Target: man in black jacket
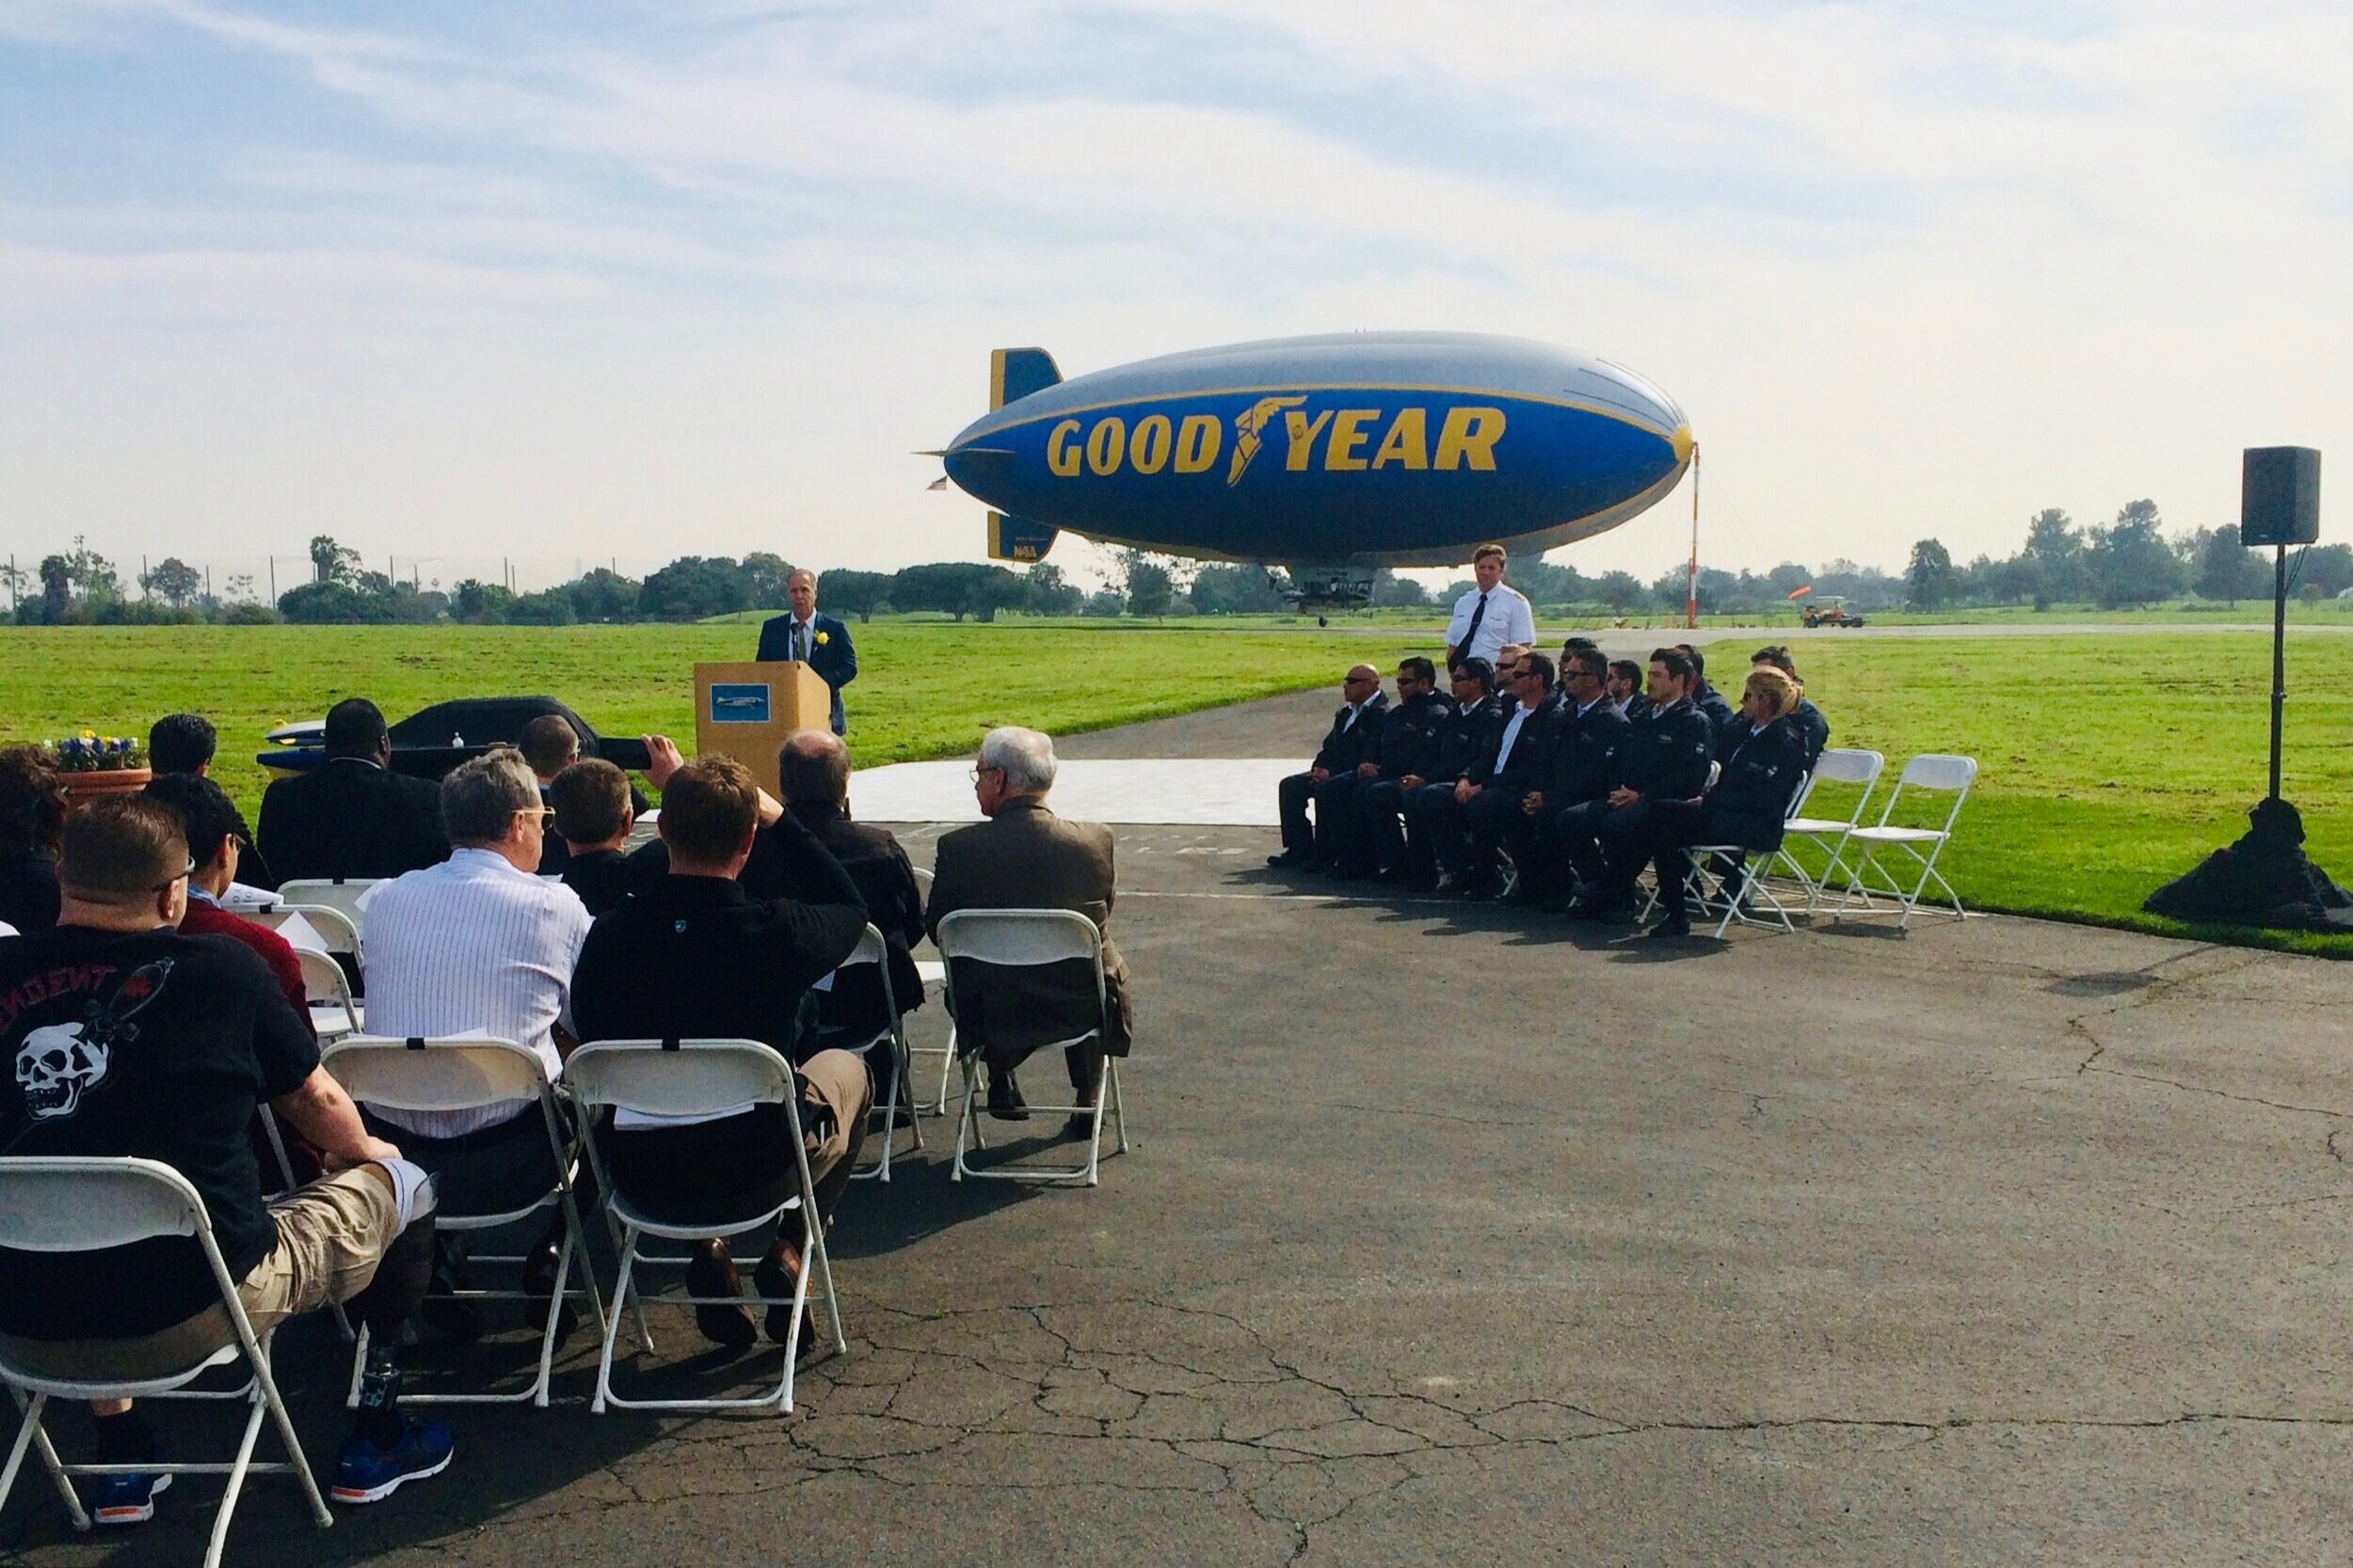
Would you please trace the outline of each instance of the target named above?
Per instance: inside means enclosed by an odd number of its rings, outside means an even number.
[[[1806,776],[1803,735],[1789,719],[1799,696],[1796,683],[1775,668],[1753,670],[1745,686],[1740,713],[1715,784],[1698,800],[1661,798],[1652,801],[1637,854],[1646,853],[1656,860],[1663,918],[1647,935],[1657,939],[1689,935],[1687,884],[1692,869],[1686,847],[1695,844],[1738,844],[1752,851],[1769,853],[1780,847],[1789,799]]]
[[[1752,669],[1766,667],[1777,669],[1797,684],[1798,696],[1796,706],[1787,715],[1791,725],[1802,737],[1805,747],[1805,765],[1810,772],[1826,747],[1832,730],[1827,718],[1803,694],[1804,688],[1787,647],[1775,645],[1760,648],[1752,655]]]
[[[1689,660],[1695,673],[1690,696],[1691,703],[1708,717],[1720,744],[1731,731],[1737,717],[1731,702],[1721,696],[1705,678],[1704,655],[1692,645],[1687,643],[1673,646]]]
[[[1555,668],[1548,656],[1531,651],[1519,655],[1513,674],[1513,694],[1518,701],[1496,732],[1493,744],[1468,775],[1457,781],[1456,799],[1462,805],[1468,853],[1449,866],[1447,848],[1441,848],[1442,889],[1449,886],[1464,897],[1476,900],[1497,897],[1503,891],[1497,855],[1525,816],[1524,800],[1540,788],[1561,708],[1553,685]]]
[[[1715,726],[1689,699],[1698,672],[1679,647],[1654,649],[1648,674],[1649,712],[1632,727],[1623,751],[1622,783],[1602,799],[1569,808],[1554,819],[1561,847],[1578,882],[1569,913],[1579,919],[1614,919],[1632,910],[1634,881],[1644,856],[1639,852],[1656,801],[1695,799],[1705,790],[1715,746]]]
[[[1561,893],[1568,870],[1561,860],[1555,822],[1570,808],[1603,799],[1621,782],[1621,755],[1632,728],[1609,699],[1606,687],[1609,662],[1596,649],[1587,646],[1565,656],[1561,670],[1562,710],[1553,728],[1539,786],[1523,799],[1523,818],[1513,844],[1521,875],[1514,901],[1525,904],[1545,903]]]
[[[777,756],[780,789],[787,811],[836,857],[856,886],[868,909],[868,920],[884,937],[891,999],[900,1016],[923,1005],[923,986],[910,950],[925,936],[921,898],[907,854],[888,830],[851,820],[848,800],[850,762],[842,739],[824,730],[808,729],[791,735]],[[872,965],[839,970],[830,988],[819,994],[819,1023],[825,1035],[853,1035],[862,1045],[887,1027],[881,977]]]
[[[431,783],[390,771],[391,746],[384,716],[375,703],[356,696],[336,704],[327,715],[323,736],[325,760],[308,772],[274,781],[265,792],[259,815],[259,843],[274,875],[281,880],[389,878],[438,863],[450,854],[440,818],[439,790]]]
[[[754,903],[737,880],[751,852],[762,794],[740,761],[707,756],[665,775],[660,828],[671,868],[662,882],[599,918],[583,946],[571,986],[572,1014],[583,1040],[749,1038],[793,1058],[807,1041],[801,1016],[808,990],[854,950],[867,923],[867,910],[850,875],[810,833],[787,813],[769,826],[798,897]],[[798,1183],[797,1166],[782,1107],[760,1105],[722,1118],[675,1127],[617,1128],[600,1135],[615,1185],[641,1205],[709,1212],[717,1205],[749,1215],[771,1208]],[[862,1059],[848,1051],[818,1049],[794,1063],[805,1146],[821,1212],[829,1218],[849,1178],[873,1092]],[[802,1259],[800,1224],[789,1215],[755,1275],[762,1295],[790,1297]],[[697,1296],[741,1295],[741,1278],[723,1240],[698,1243],[688,1265],[689,1292]],[[716,1342],[741,1348],[756,1337],[748,1307],[697,1306],[697,1326]],[[788,1309],[770,1309],[767,1333],[780,1343],[792,1327]]]
[[[1456,798],[1456,783],[1470,773],[1490,750],[1506,716],[1496,694],[1493,667],[1483,659],[1474,657],[1458,660],[1451,667],[1452,709],[1438,737],[1432,771],[1426,776],[1409,774],[1399,780],[1403,791],[1405,835],[1401,880],[1417,888],[1433,885],[1439,874],[1439,845],[1453,845],[1463,832],[1463,808]]]
[[[1338,846],[1336,821],[1357,785],[1356,767],[1365,760],[1377,760],[1382,716],[1387,705],[1377,670],[1364,664],[1350,668],[1343,683],[1343,701],[1308,771],[1282,778],[1278,787],[1283,851],[1267,861],[1272,867],[1303,868],[1332,863]],[[1315,820],[1311,826],[1308,810],[1311,800],[1315,806]]]
[[[1337,873],[1346,880],[1377,875],[1400,865],[1403,851],[1401,822],[1407,778],[1424,779],[1431,776],[1454,705],[1437,691],[1435,666],[1428,657],[1413,656],[1401,660],[1396,670],[1397,700],[1383,716],[1378,758],[1357,764],[1358,783],[1346,816],[1337,823],[1343,836],[1337,857]]]

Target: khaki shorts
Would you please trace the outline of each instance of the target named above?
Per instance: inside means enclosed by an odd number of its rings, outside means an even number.
[[[277,1225],[280,1242],[240,1283],[238,1296],[258,1337],[299,1313],[349,1301],[369,1286],[386,1251],[398,1234],[399,1222],[393,1195],[382,1176],[363,1166],[327,1176],[271,1200],[268,1207]],[[123,1338],[46,1341],[0,1336],[10,1362],[36,1375],[100,1381],[131,1381],[172,1375],[236,1340],[226,1309],[216,1304],[181,1322],[152,1334]]]

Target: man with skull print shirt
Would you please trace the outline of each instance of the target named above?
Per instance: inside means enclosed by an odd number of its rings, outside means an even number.
[[[0,941],[0,1050],[12,1069],[0,1085],[0,1156],[142,1157],[170,1165],[200,1193],[229,1275],[257,1333],[302,1311],[346,1301],[374,1332],[353,1435],[343,1445],[333,1490],[339,1502],[373,1502],[447,1465],[452,1448],[446,1427],[400,1416],[394,1347],[430,1276],[433,1198],[424,1172],[363,1128],[353,1103],[321,1065],[312,1034],[253,951],[227,937],[179,935],[192,864],[180,815],[157,799],[102,800],[66,821],[59,872],[63,909],[54,930]],[[168,1236],[101,1251],[55,1254],[0,1250],[0,1337],[12,1363],[36,1372],[134,1382],[182,1369],[231,1341],[214,1274],[191,1241]],[[248,1128],[264,1098],[291,1128],[318,1148],[331,1175],[266,1202]],[[151,1517],[168,1473],[126,1471],[102,1476],[90,1503],[100,1524],[136,1524]],[[159,1457],[152,1435],[126,1400],[98,1408],[100,1458],[126,1465]]]

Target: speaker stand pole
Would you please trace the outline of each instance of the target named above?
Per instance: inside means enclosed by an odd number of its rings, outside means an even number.
[[[2276,801],[2281,798],[2281,745],[2284,698],[2284,625],[2287,590],[2284,544],[2275,545],[2275,619],[2269,765],[2269,799]]]

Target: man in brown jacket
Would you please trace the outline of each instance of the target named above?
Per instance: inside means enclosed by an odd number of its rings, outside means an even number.
[[[982,743],[973,775],[977,802],[987,821],[957,829],[940,839],[925,925],[936,940],[944,917],[966,908],[1063,908],[1082,913],[1103,931],[1114,899],[1113,838],[1108,826],[1061,820],[1045,803],[1058,768],[1049,737],[1036,730],[1009,727],[990,730]],[[1091,975],[1083,964],[1073,962],[1023,968],[959,965],[952,978],[958,1000],[958,1032],[977,1040],[989,1070],[987,1111],[1002,1120],[1027,1119],[1013,1070],[1035,1049],[1096,1031],[1102,1025]],[[1110,1035],[1064,1049],[1078,1104],[1092,1107],[1100,1094],[1104,1055],[1127,1053],[1132,1033],[1132,1006],[1124,962],[1106,932],[1102,953],[1108,989]],[[1073,1115],[1070,1135],[1084,1137],[1092,1124],[1088,1116]]]

